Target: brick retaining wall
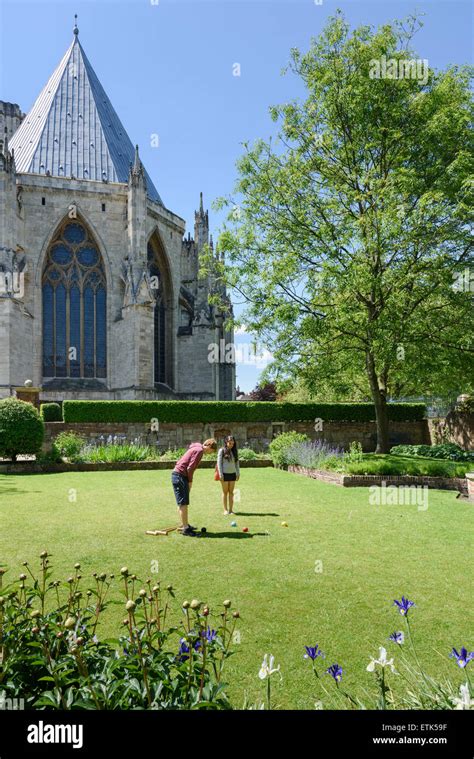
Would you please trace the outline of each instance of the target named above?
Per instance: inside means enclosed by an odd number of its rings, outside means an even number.
[[[456,490],[464,495],[468,495],[468,481],[463,478],[449,478],[426,476],[398,475],[348,475],[339,473],[296,466],[289,466],[287,471],[345,487],[364,487],[379,486],[383,483],[397,487],[404,486],[426,486],[433,489]]]

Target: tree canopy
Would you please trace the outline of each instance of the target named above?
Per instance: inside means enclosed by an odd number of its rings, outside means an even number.
[[[304,81],[306,98],[271,107],[270,115],[278,125],[278,138],[245,145],[238,166],[235,196],[221,198],[218,204],[229,212],[218,242],[226,260],[220,260],[218,276],[246,300],[245,322],[276,358],[266,378],[300,378],[311,391],[321,385],[352,387],[359,398],[366,388],[377,409],[378,452],[388,450],[387,396],[432,392],[437,388],[447,392],[472,388],[474,374],[473,261],[472,221],[473,197],[473,104],[469,86],[472,69],[456,65],[438,73],[418,60],[410,48],[416,20],[408,32],[400,25],[385,25],[375,30],[365,26],[352,31],[339,12],[305,53],[292,49],[289,70]]]

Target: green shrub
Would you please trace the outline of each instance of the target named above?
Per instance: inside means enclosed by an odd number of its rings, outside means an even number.
[[[62,458],[58,451],[53,446],[51,450],[44,452],[40,452],[36,457],[36,462],[41,465],[49,465],[53,464],[62,463]]]
[[[13,398],[6,398],[0,402],[0,457],[10,458],[15,462],[18,455],[27,454],[37,454],[41,449],[44,437],[44,423],[38,411],[32,404]]]
[[[102,463],[120,463],[152,460],[157,458],[155,450],[148,446],[140,446],[133,444],[126,444],[120,445],[110,444],[108,445],[101,445],[96,447],[88,445],[84,446],[76,456],[81,462]]]
[[[187,449],[183,447],[184,448],[171,449],[170,447],[167,451],[163,452],[160,458],[165,461],[175,461],[183,456]]]
[[[204,401],[65,401],[63,405],[64,421],[68,423],[91,423],[95,422],[112,423],[150,423],[153,418],[164,423],[260,422],[311,421],[317,419],[325,421],[370,421],[375,419],[375,409],[372,403],[289,403],[281,402]],[[415,421],[425,418],[425,404],[394,403],[388,405],[389,419],[393,421]]]
[[[78,456],[84,444],[84,438],[73,432],[61,432],[55,439],[53,443],[53,450],[60,456],[72,460]]]
[[[345,466],[345,471],[351,474],[358,475],[384,475],[391,476],[402,475],[406,473],[403,467],[397,462],[392,462],[388,460],[376,460],[365,459],[361,462],[348,462]]]
[[[45,422],[62,422],[62,413],[60,405],[56,403],[45,403],[40,405],[40,413],[42,417]]]
[[[386,475],[401,476],[405,475],[443,477],[449,478],[456,477],[464,477],[469,468],[469,464],[460,464],[453,462],[422,459],[412,459],[400,457],[381,457],[371,454],[365,454],[361,462],[345,462],[344,469],[347,473],[361,475]]]
[[[301,443],[309,441],[309,437],[304,434],[293,431],[280,434],[272,440],[269,446],[269,451],[275,467],[279,467],[288,466],[290,462],[288,461],[287,454],[295,443]]]
[[[345,458],[352,463],[361,462],[363,459],[363,455],[362,444],[358,441],[352,441],[350,444],[349,451],[345,454]]]
[[[255,451],[248,447],[241,447],[238,452],[239,460],[242,461],[246,461],[253,460],[257,459],[257,455]]]
[[[399,445],[392,448],[390,452],[393,455],[406,456],[423,457],[463,462],[474,461],[474,452],[465,451],[458,445],[451,443],[444,443],[442,444],[430,446],[426,445]]]

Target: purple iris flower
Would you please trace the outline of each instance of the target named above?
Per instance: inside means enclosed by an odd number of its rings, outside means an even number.
[[[401,601],[395,600],[393,605],[396,605],[398,608],[401,615],[407,616],[409,608],[416,605],[415,603],[402,596]]]
[[[217,632],[209,627],[204,632],[203,630],[201,634],[203,638],[207,638],[205,639],[210,643],[215,640],[217,636]]]
[[[404,633],[402,632],[394,632],[389,636],[389,640],[399,645],[403,644],[404,642]]]
[[[470,652],[468,653],[466,648],[462,646],[460,653],[453,647],[450,657],[455,658],[460,668],[465,668],[469,662],[474,658],[474,652]]]
[[[327,674],[331,675],[336,682],[337,684],[342,678],[343,671],[342,668],[336,663],[332,665],[326,670]]]
[[[320,657],[325,658],[325,655],[320,648],[318,644],[317,643],[314,647],[306,646],[305,647],[307,653],[305,655],[304,653],[304,658],[308,658],[314,661],[317,657]]]
[[[185,661],[189,658],[190,646],[186,643],[184,637],[180,641],[180,646],[178,654],[178,658],[181,662]],[[192,647],[197,651],[201,646],[201,641],[196,641]]]

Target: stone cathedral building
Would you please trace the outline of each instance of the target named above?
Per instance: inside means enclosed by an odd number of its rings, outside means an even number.
[[[210,244],[208,212],[204,210],[201,194],[199,210],[195,214],[194,237],[185,234],[185,222],[164,204],[80,44],[76,24],[73,41],[28,114],[24,115],[16,104],[0,101],[0,398],[9,395],[28,378],[41,390],[43,400],[84,399],[168,399],[227,400],[235,398],[235,364],[209,361],[209,345],[233,343],[233,333],[224,329],[224,315],[208,304],[208,296],[217,289],[214,276],[198,279],[199,259],[204,246]],[[228,310],[233,310],[229,299],[221,289]]]

